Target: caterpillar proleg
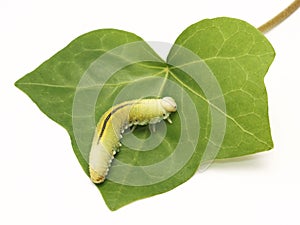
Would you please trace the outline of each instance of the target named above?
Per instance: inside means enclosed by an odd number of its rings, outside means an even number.
[[[169,116],[171,112],[175,112],[177,109],[176,101],[170,97],[165,97],[161,99],[141,99],[123,102],[110,108],[100,119],[97,125],[90,152],[89,159],[89,169],[92,182],[97,183],[102,183],[108,173],[110,165],[117,151],[121,145],[120,142],[124,130],[134,125],[139,125],[154,124],[159,122],[164,119],[166,119],[171,123]]]

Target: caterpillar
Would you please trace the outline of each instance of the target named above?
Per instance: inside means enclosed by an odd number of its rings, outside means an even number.
[[[166,118],[171,124],[172,122],[169,117],[171,112],[175,112],[177,109],[176,101],[171,97],[165,97],[161,99],[138,99],[124,102],[114,106],[104,113],[97,124],[89,156],[89,171],[92,182],[97,183],[102,183],[105,179],[108,173],[112,161],[116,153],[121,145],[120,140],[124,131],[131,126],[151,124],[157,123]]]

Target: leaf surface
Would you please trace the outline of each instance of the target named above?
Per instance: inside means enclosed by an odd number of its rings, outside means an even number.
[[[219,18],[211,20],[204,20],[188,27],[178,38],[175,43],[188,49],[200,57],[211,70],[219,84],[222,91],[222,96],[214,96],[210,99],[207,99],[213,108],[218,108],[215,104],[220,98],[224,98],[226,106],[221,111],[226,118],[226,133],[218,154],[217,158],[227,158],[245,155],[273,148],[268,116],[268,105],[267,94],[264,83],[264,78],[274,58],[275,53],[271,45],[265,37],[258,31],[244,21],[227,18]],[[180,64],[179,68],[186,68],[198,62],[196,61],[188,62],[180,55],[180,51],[173,49],[169,56],[169,61],[175,61]],[[191,89],[184,79],[177,80],[183,84],[186,88]]]
[[[96,30],[79,37],[36,69],[16,82],[16,86],[26,93],[46,115],[64,127],[70,135],[73,149],[83,169],[88,174],[88,157],[95,126],[102,114],[112,106],[123,101],[145,97],[156,97],[173,96],[178,106],[178,112],[171,114],[172,124],[157,123],[156,132],[152,132],[146,127],[139,127],[132,133],[126,134],[122,140],[124,145],[114,161],[107,180],[102,184],[96,185],[110,210],[115,210],[133,201],[168,191],[189,179],[196,171],[200,163],[204,165],[216,157],[225,158],[245,155],[271,149],[273,145],[271,137],[268,118],[267,95],[263,80],[275,54],[273,48],[264,36],[252,26],[240,20],[227,18],[219,18],[210,20],[203,20],[189,27],[178,37],[165,62],[139,37],[129,32],[111,29]]]

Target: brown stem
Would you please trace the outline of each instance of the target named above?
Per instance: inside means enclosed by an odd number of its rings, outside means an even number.
[[[293,2],[285,9],[273,18],[258,28],[262,33],[266,33],[275,27],[282,22],[287,18],[294,12],[299,8],[300,4],[300,0],[296,0]]]

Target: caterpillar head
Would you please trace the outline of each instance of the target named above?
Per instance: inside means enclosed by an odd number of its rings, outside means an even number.
[[[163,99],[162,97],[161,104],[162,106],[166,111],[167,112],[169,113],[174,112],[177,110],[177,106],[175,100],[171,97],[164,97]]]

